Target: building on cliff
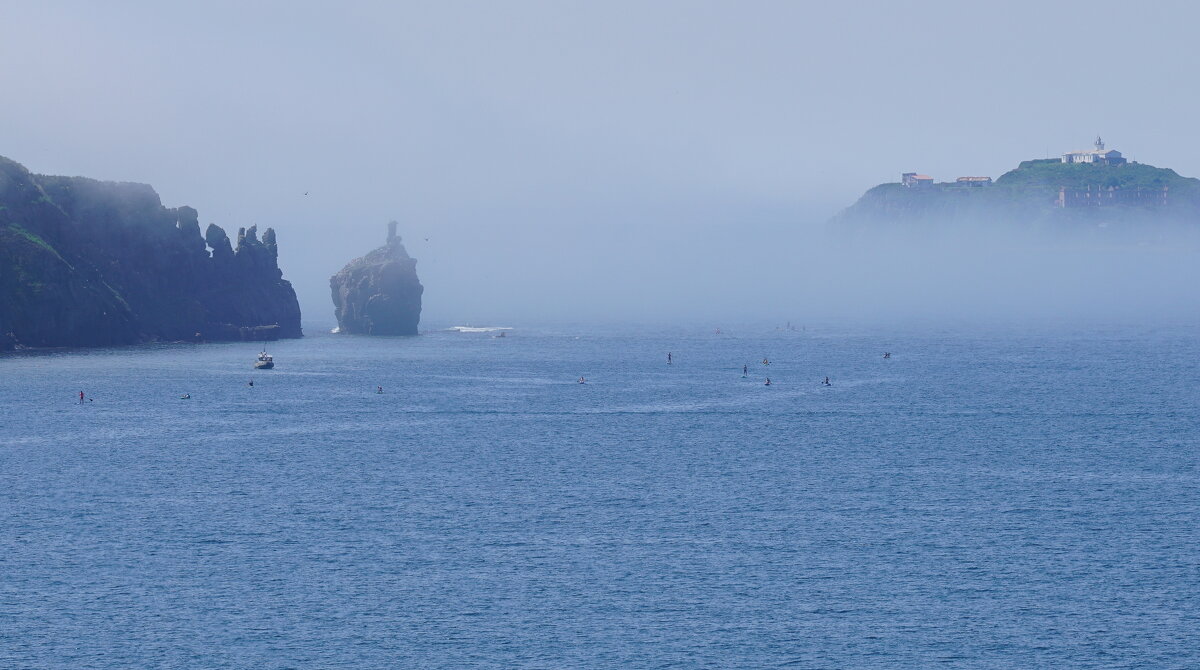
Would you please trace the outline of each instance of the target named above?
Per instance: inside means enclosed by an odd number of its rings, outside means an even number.
[[[907,187],[914,188],[932,186],[934,182],[933,178],[927,175],[915,173],[902,173],[902,184]]]
[[[957,180],[922,188],[894,182],[879,184],[867,190],[858,200],[831,220],[839,226],[872,226],[910,223],[926,226],[972,224],[1001,226],[1016,223],[1029,228],[1049,230],[1060,225],[1119,229],[1132,235],[1157,235],[1168,227],[1185,227],[1193,234],[1200,219],[1200,179],[1178,175],[1174,170],[1132,161],[1113,167],[1101,164],[1063,164],[1059,157],[1024,160],[1019,165],[995,178],[992,187],[962,187]]]
[[[1152,207],[1165,207],[1169,201],[1169,187],[1155,188],[1130,188],[1124,189],[1113,186],[1106,187],[1090,185],[1082,188],[1074,187],[1060,187],[1056,205],[1060,208],[1074,208],[1103,207],[1119,205],[1136,205]]]
[[[1106,165],[1121,165],[1127,162],[1120,152],[1115,150],[1106,150],[1102,138],[1098,135],[1094,144],[1095,150],[1063,153],[1062,163],[1084,163]]]

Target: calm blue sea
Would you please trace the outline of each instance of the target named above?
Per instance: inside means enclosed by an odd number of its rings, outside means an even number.
[[[2,356],[0,367],[0,668],[1200,668],[1200,330],[1194,327],[883,328],[825,325],[794,331],[769,328],[517,328],[508,334],[433,331],[412,339],[322,335],[269,345],[278,369],[253,372],[257,344],[166,345]]]

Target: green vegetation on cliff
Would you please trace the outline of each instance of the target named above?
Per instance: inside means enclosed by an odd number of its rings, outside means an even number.
[[[301,336],[299,307],[291,287],[278,268],[275,235],[269,228],[259,241],[255,227],[239,231],[237,248],[233,250],[223,230],[210,225],[211,254],[200,231],[196,211],[188,207],[165,208],[152,188],[142,184],[102,182],[84,178],[35,175],[13,161],[0,157],[0,351],[18,345],[37,347],[117,345],[154,340],[195,340],[266,339]]]
[[[1181,222],[1200,222],[1200,180],[1181,176],[1171,169],[1136,163],[1112,166],[1095,164],[1068,164],[1055,159],[1025,161],[987,186],[969,186],[953,182],[911,187],[898,183],[881,184],[869,190],[853,205],[835,217],[834,223],[922,223],[1001,220],[1023,223],[1146,221]]]
[[[1056,189],[1061,186],[1080,188],[1091,186],[1130,188],[1161,188],[1165,187],[1186,189],[1194,192],[1200,188],[1200,179],[1183,177],[1173,170],[1140,163],[1128,163],[1116,166],[1081,163],[1068,164],[1056,159],[1038,159],[1021,162],[1017,168],[1002,175],[995,183],[1000,186],[1050,186]]]

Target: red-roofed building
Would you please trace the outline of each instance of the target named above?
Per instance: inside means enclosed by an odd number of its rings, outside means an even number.
[[[902,184],[907,187],[921,187],[930,186],[934,183],[933,178],[927,175],[912,173],[902,173]]]

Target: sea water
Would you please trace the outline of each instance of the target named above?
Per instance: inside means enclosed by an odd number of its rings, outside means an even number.
[[[507,332],[433,330],[413,339],[323,335],[269,344],[278,367],[255,372],[256,344],[163,345],[5,355],[0,368],[0,668],[770,668],[1200,668],[1200,337],[1195,327],[907,328],[827,326],[804,328],[515,328]]]

